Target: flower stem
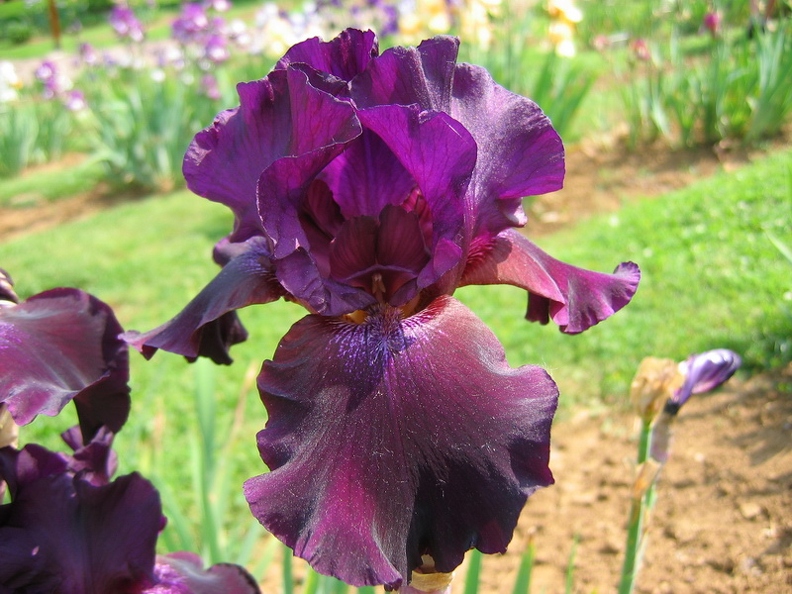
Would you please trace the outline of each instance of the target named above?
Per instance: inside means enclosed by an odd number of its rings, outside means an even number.
[[[619,586],[618,594],[631,594],[634,588],[636,578],[640,563],[645,529],[645,519],[654,502],[654,478],[653,476],[647,486],[640,471],[633,489],[628,528],[625,556]],[[643,421],[639,438],[637,465],[639,471],[643,469],[647,461],[651,443],[651,422]]]

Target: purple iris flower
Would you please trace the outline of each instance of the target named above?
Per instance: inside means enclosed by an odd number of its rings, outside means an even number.
[[[172,36],[181,43],[189,43],[194,41],[196,37],[204,33],[209,27],[209,20],[203,5],[196,3],[185,3],[182,7],[181,15],[172,23]]]
[[[103,427],[89,444],[84,444],[79,429],[75,427],[62,435],[75,452],[71,455],[55,453],[30,443],[20,451],[10,447],[0,448],[0,484],[7,483],[12,502],[0,506],[0,592],[56,592],[64,594],[256,594],[260,591],[251,576],[237,565],[219,564],[204,572],[199,556],[188,553],[155,556],[157,537],[165,525],[159,495],[151,483],[136,473],[110,480],[116,469],[116,455],[111,449],[113,434]]]
[[[736,353],[728,349],[716,349],[690,356],[683,364],[685,379],[684,383],[669,400],[666,406],[666,410],[673,409],[673,415],[684,405],[693,394],[705,393],[715,389],[728,380],[738,370],[742,363],[740,356]]]
[[[451,295],[460,285],[512,283],[528,291],[527,319],[544,323],[552,320],[566,333],[579,333],[628,304],[640,281],[637,265],[624,262],[610,275],[583,270],[552,259],[515,229],[525,223],[521,198],[560,189],[565,171],[562,141],[536,104],[497,85],[483,68],[457,62],[458,40],[436,37],[415,48],[395,47],[379,55],[374,33],[348,30],[328,43],[315,38],[292,47],[264,79],[238,85],[241,106],[221,113],[190,145],[183,166],[188,185],[198,195],[227,205],[235,214],[234,230],[215,247],[215,260],[223,266],[217,277],[173,320],[146,334],[127,333],[128,341],[150,357],[159,347],[192,358],[203,356],[228,364],[228,347],[246,338],[234,310],[283,298],[302,304],[310,312],[284,336],[271,361],[265,361],[257,383],[270,420],[258,436],[259,453],[272,472],[248,480],[244,489],[252,511],[262,524],[320,571],[355,585],[380,584],[397,589],[429,555],[439,573],[452,571],[471,547],[489,553],[505,551],[527,496],[554,481],[548,467],[550,426],[558,395],[554,381],[538,366],[509,367],[499,341],[475,315]]]
[[[113,435],[97,434],[99,442],[77,449],[74,458],[49,451],[31,443],[19,451],[9,447],[0,449],[0,479],[7,483],[12,502],[0,506],[0,592],[58,592],[62,594],[103,593],[107,592],[132,593],[157,583],[153,571],[157,536],[164,525],[159,496],[151,484],[136,473],[120,477],[110,483],[107,478],[109,440]]]
[[[109,306],[92,296],[76,289],[59,288],[43,292],[19,303],[9,276],[0,269],[0,402],[5,403],[16,423],[23,425],[29,423],[39,414],[55,416],[71,401],[75,403],[83,436],[89,441],[102,425],[117,433],[127,418],[130,406],[128,360],[128,347],[119,337],[122,329]]]
[[[128,39],[137,43],[141,42],[145,37],[145,32],[143,26],[136,16],[132,8],[125,6],[115,6],[112,10],[108,18],[110,24],[119,38],[124,39]]]

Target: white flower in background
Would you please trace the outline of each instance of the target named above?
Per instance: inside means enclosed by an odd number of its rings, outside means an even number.
[[[17,90],[22,87],[22,83],[17,74],[13,63],[9,61],[0,61],[0,103],[5,103],[16,100],[18,96]]]

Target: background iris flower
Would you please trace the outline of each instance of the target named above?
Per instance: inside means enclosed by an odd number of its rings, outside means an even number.
[[[215,247],[215,260],[223,267],[216,278],[173,320],[147,334],[128,333],[125,338],[148,357],[161,348],[189,357],[208,356],[219,363],[230,363],[229,346],[247,338],[234,310],[283,298],[302,304],[310,313],[291,328],[262,370],[257,384],[270,419],[258,436],[259,451],[270,472],[248,480],[244,490],[252,511],[262,524],[320,571],[355,585],[380,584],[397,589],[430,555],[436,572],[451,572],[471,547],[489,553],[505,551],[527,496],[553,481],[548,465],[550,427],[558,396],[556,385],[543,369],[533,366],[510,368],[498,340],[474,314],[452,296],[457,287],[473,284],[512,284],[528,291],[528,320],[555,323],[566,333],[582,332],[629,303],[641,276],[635,263],[620,264],[612,275],[592,272],[558,262],[515,230],[526,222],[521,199],[561,188],[565,158],[560,137],[536,104],[497,85],[483,68],[456,62],[458,41],[447,36],[430,39],[416,48],[395,47],[379,54],[374,33],[348,30],[329,42],[312,39],[292,47],[264,79],[239,84],[240,107],[223,112],[191,142],[183,166],[188,185],[194,193],[226,205],[235,213],[234,230]]]

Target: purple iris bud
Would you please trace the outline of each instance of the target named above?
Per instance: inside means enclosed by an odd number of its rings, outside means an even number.
[[[0,401],[5,403],[15,421],[23,426],[40,414],[55,416],[71,401],[75,402],[83,436],[89,441],[103,424],[116,433],[127,419],[130,403],[128,380],[128,354],[126,344],[119,339],[122,329],[109,306],[92,296],[79,290],[62,288],[39,293],[18,304],[0,306]]]
[[[0,480],[7,483],[11,502],[0,506],[0,590],[11,592],[56,592],[63,594],[118,592],[137,592],[156,583],[154,571],[156,537],[164,526],[159,495],[150,483],[134,472],[101,485],[84,479],[84,472],[75,473],[70,467],[68,458],[30,443],[19,451],[9,447],[0,449]]]
[[[685,381],[682,387],[677,390],[667,404],[666,409],[669,413],[674,414],[687,402],[691,395],[705,393],[715,389],[727,381],[741,366],[742,360],[738,354],[728,349],[715,349],[691,356],[681,365],[684,367]]]
[[[233,232],[216,246],[215,258],[223,269],[175,319],[146,334],[128,333],[125,338],[148,357],[161,348],[192,358],[211,352],[223,361],[229,347],[243,336],[227,317],[239,308],[283,298],[303,305],[310,313],[291,328],[259,375],[258,386],[270,420],[258,436],[259,452],[272,472],[248,480],[244,489],[252,511],[261,523],[319,571],[358,586],[379,584],[398,589],[429,556],[439,573],[450,573],[473,546],[486,553],[505,552],[527,496],[553,481],[549,467],[549,431],[559,392],[544,370],[533,366],[510,368],[498,340],[474,314],[452,296],[460,285],[511,284],[527,290],[529,321],[554,322],[566,333],[582,332],[630,302],[641,276],[635,263],[620,264],[612,275],[583,270],[551,258],[515,229],[525,224],[522,198],[560,189],[565,171],[562,141],[538,106],[498,85],[482,67],[457,63],[458,40],[436,37],[415,48],[396,47],[379,54],[375,34],[349,29],[328,43],[315,38],[293,46],[264,79],[238,85],[241,106],[221,113],[190,145],[182,169],[192,192],[230,207],[236,217]]]
[[[703,28],[707,30],[712,36],[716,36],[720,34],[722,25],[722,17],[720,12],[716,11],[709,11],[704,15],[702,23]]]

